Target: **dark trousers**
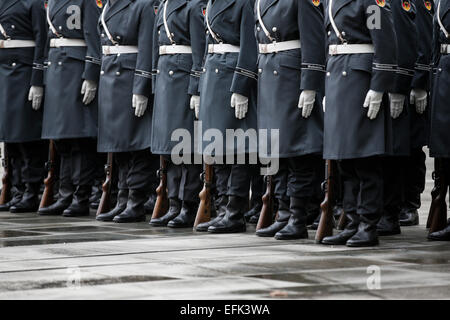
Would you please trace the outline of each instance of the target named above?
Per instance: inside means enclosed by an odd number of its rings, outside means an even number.
[[[280,167],[285,166],[287,169],[288,174],[287,179],[287,197],[301,198],[311,200],[317,191],[315,183],[317,180],[317,163],[323,162],[321,155],[307,155],[296,157],[280,159]]]
[[[407,157],[389,156],[383,159],[383,175],[384,185],[383,189],[384,193],[383,200],[384,198],[384,214],[393,215],[398,215],[400,212],[401,206],[403,202],[404,188],[405,184],[404,181],[405,173],[405,169],[404,165],[406,161]]]
[[[12,160],[11,163],[12,173],[13,171],[12,185],[20,186],[22,184],[35,184],[42,183],[45,175],[45,165],[48,155],[48,142],[43,140],[20,143],[8,143],[7,146],[9,156]]]
[[[405,173],[405,178],[404,207],[409,208],[415,209],[419,209],[421,205],[421,201],[420,196],[424,192],[425,188],[426,172],[426,155],[422,148],[416,148],[411,150],[410,156],[406,158],[404,163]]]
[[[262,168],[258,165],[249,165],[250,172],[251,194],[252,200],[255,199],[259,199],[260,202],[262,200],[261,199],[265,192],[264,176],[262,174],[261,176],[260,168]]]
[[[228,165],[214,165],[214,170],[216,177],[216,185],[218,197],[223,195],[240,197],[243,198],[248,198],[250,187],[251,181],[250,166],[246,164],[240,164]]]
[[[182,201],[199,202],[199,194],[202,188],[201,174],[203,170],[202,165],[190,164],[186,164],[176,165],[171,162],[169,157],[169,160],[167,172],[168,197],[174,199],[178,199]]]
[[[115,162],[118,168],[118,189],[140,190],[145,192],[149,192],[152,184],[154,184],[157,179],[156,175],[156,171],[151,160],[151,151],[147,149],[145,150],[116,153],[114,154]]]
[[[273,176],[274,192],[275,198],[278,199],[287,201],[290,199],[289,198],[287,194],[287,188],[289,172],[287,164],[284,160],[279,165],[279,169],[277,173]]]
[[[383,158],[379,157],[372,157],[368,158],[364,158],[343,160],[339,161],[339,168],[344,185],[344,194],[343,203],[344,211],[349,212],[355,212],[359,214],[381,214],[383,207],[383,175],[382,164]]]
[[[94,184],[96,169],[96,139],[90,138],[80,138],[78,139],[63,139],[55,141],[56,148],[61,158],[60,171],[60,184],[65,183],[70,183],[75,186],[91,186]]]

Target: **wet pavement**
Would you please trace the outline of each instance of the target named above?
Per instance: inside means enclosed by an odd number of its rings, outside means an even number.
[[[0,299],[402,299],[450,299],[450,243],[430,242],[426,240],[425,224],[430,201],[429,192],[432,186],[431,177],[427,178],[427,190],[424,195],[420,226],[404,228],[402,235],[382,238],[380,246],[375,248],[353,249],[342,247],[323,246],[314,244],[314,231],[310,231],[310,239],[290,242],[259,238],[254,235],[255,226],[249,226],[246,234],[216,235],[196,233],[189,229],[177,230],[150,227],[147,223],[127,224],[102,223],[95,221],[94,214],[85,218],[40,217],[33,213],[22,214],[0,213]]]

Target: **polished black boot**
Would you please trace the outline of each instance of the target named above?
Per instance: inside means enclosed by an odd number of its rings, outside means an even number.
[[[14,192],[12,199],[8,202],[2,205],[0,205],[0,212],[6,212],[11,210],[9,209],[19,203],[22,199],[23,195],[23,191],[20,191],[18,190]]]
[[[428,235],[428,239],[434,241],[450,241],[450,223],[446,228],[440,231],[435,232],[431,233]]]
[[[345,243],[349,247],[368,247],[375,246],[379,244],[377,233],[377,224],[380,218],[379,214],[365,214],[360,216],[360,221],[357,233]]]
[[[64,211],[69,207],[72,201],[74,189],[72,185],[65,184],[60,186],[58,196],[58,200],[50,206],[38,209],[38,214],[43,216],[58,215],[62,215]]]
[[[258,219],[263,205],[262,200],[262,198],[258,198],[254,199],[252,198],[250,211],[249,209],[244,215],[246,221],[253,224],[255,224],[259,221],[257,219],[255,223],[255,219],[251,219],[256,216],[257,216]]]
[[[156,200],[157,198],[155,193],[151,193],[148,199],[144,205],[144,208],[146,215],[151,215],[153,212],[156,202]]]
[[[89,216],[90,211],[89,204],[89,198],[91,190],[91,186],[77,186],[75,191],[73,195],[72,203],[70,205],[67,209],[63,211],[63,217],[70,217]]]
[[[182,202],[177,198],[170,198],[169,201],[169,207],[168,211],[163,217],[155,219],[151,219],[150,223],[149,224],[153,226],[160,227],[166,227],[169,222],[170,221],[174,219],[180,214],[181,210],[181,206]]]
[[[279,199],[278,202],[279,203],[278,210],[278,214],[275,222],[270,226],[266,228],[260,229],[256,231],[256,235],[260,237],[273,237],[287,225],[291,215],[289,205],[289,201]]]
[[[97,221],[110,222],[118,215],[122,213],[126,208],[129,194],[128,189],[120,189],[118,193],[116,205],[114,209],[108,212],[98,215],[96,218]]]
[[[405,203],[404,207],[402,209],[400,214],[399,221],[400,226],[414,226],[419,225],[419,216],[418,209],[419,209],[421,205],[420,194],[418,194],[411,198],[406,200]]]
[[[202,223],[197,226],[195,230],[195,231],[200,232],[207,232],[209,227],[217,223],[221,220],[222,220],[225,215],[226,211],[226,207],[228,202],[228,197],[226,196],[222,196],[217,199],[215,204],[216,208],[217,216],[208,222]]]
[[[287,225],[281,230],[275,234],[275,239],[280,240],[285,240],[308,239],[308,233],[306,223],[307,215],[306,206],[307,202],[303,199],[291,197],[290,200],[290,218]]]
[[[377,232],[378,236],[389,236],[401,234],[401,232],[398,213],[385,211],[385,213],[381,218],[377,225]]]
[[[38,210],[40,201],[39,200],[39,193],[40,183],[27,183],[26,188],[21,200],[13,206],[10,207],[10,213],[16,213],[35,212]]]
[[[144,205],[147,199],[147,193],[141,190],[129,190],[129,195],[126,208],[122,213],[113,218],[114,223],[127,223],[140,222],[145,221],[146,216],[144,210]]]
[[[347,223],[344,230],[338,234],[333,236],[327,237],[324,238],[321,243],[327,245],[345,245],[348,240],[354,236],[357,232],[360,221],[360,217],[357,213],[353,212],[346,212],[346,219]]]
[[[187,201],[183,201],[181,211],[179,215],[168,223],[167,226],[170,228],[192,228],[194,224],[198,208],[198,203],[196,202]]]
[[[247,198],[240,197],[234,196],[229,196],[229,200],[226,207],[226,212],[224,217],[219,221],[213,225],[208,228],[208,232],[213,233],[238,233],[246,231],[246,224],[244,216],[245,212],[244,212],[246,205]]]

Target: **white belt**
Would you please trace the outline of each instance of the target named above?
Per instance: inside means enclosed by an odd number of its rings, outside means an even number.
[[[259,53],[264,54],[274,53],[284,51],[292,50],[301,48],[300,40],[290,40],[292,41],[276,42],[268,44],[259,44]]]
[[[159,54],[162,55],[181,54],[192,54],[192,49],[190,46],[180,45],[164,45],[159,47]]]
[[[450,45],[448,44],[442,44],[441,47],[441,54],[450,54]]]
[[[5,48],[3,49],[12,48],[20,48],[35,47],[36,45],[36,43],[34,41],[30,40],[0,40],[0,49]]]
[[[212,53],[210,54],[217,53],[221,54],[228,53],[238,53],[240,52],[240,48],[241,47],[228,44],[209,44],[208,47],[208,53]]]
[[[356,54],[375,53],[374,46],[371,44],[344,44],[342,45],[330,45],[329,48],[329,54],[332,55]]]
[[[87,46],[85,41],[81,39],[75,39],[59,38],[55,38],[50,40],[50,46],[51,48],[68,47],[85,47]]]
[[[102,46],[102,50],[104,55],[124,54],[138,53],[138,47],[136,46],[124,46],[118,45],[120,46],[115,45],[117,46]]]

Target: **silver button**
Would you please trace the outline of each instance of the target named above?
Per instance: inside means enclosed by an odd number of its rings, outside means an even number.
[[[15,29],[15,25],[11,25],[11,28],[14,29]]]
[[[162,34],[161,33],[160,29],[159,31],[158,29],[158,35]]]
[[[207,30],[206,32],[207,36],[209,34],[209,30]]]
[[[215,73],[219,73],[219,69],[215,69]]]
[[[51,61],[48,61],[47,65],[50,66],[51,65]]]
[[[346,35],[345,31],[342,31],[341,35],[342,33],[342,36],[344,36]]]
[[[116,75],[119,76],[120,76],[121,73],[120,72],[116,72]]]
[[[326,77],[328,77],[332,76],[331,75],[330,71],[329,73],[328,71],[326,75],[328,76]]]
[[[273,32],[277,32],[277,27],[273,27],[272,30]]]
[[[59,26],[58,29],[61,30],[62,30],[62,26]]]
[[[439,68],[438,71],[441,72],[442,72],[442,68]]]
[[[116,39],[120,40],[122,38],[120,36],[116,36]]]
[[[261,29],[258,25],[257,30],[257,31],[261,31]]]
[[[99,73],[102,75],[104,75],[105,72],[103,70]]]
[[[175,72],[171,70],[170,72],[169,70],[169,75],[171,75],[171,77],[174,73]]]
[[[101,37],[105,37],[105,34],[103,33],[102,32]]]
[[[203,72],[206,72],[206,68],[203,68]]]
[[[331,34],[331,31],[328,31],[328,36],[332,35]]]
[[[16,65],[15,61],[13,64],[12,62],[12,66],[15,67]]]
[[[342,74],[344,77],[347,76],[347,72],[345,71],[343,71]]]
[[[275,75],[278,75],[278,72],[276,70],[272,73]]]
[[[174,37],[175,36],[174,33],[171,33],[171,36]]]
[[[62,63],[61,60],[60,62],[59,60],[58,65],[60,65],[61,67]]]
[[[160,74],[160,70],[157,70],[157,74]]]
[[[261,69],[259,69],[258,72],[261,73],[264,71]]]

